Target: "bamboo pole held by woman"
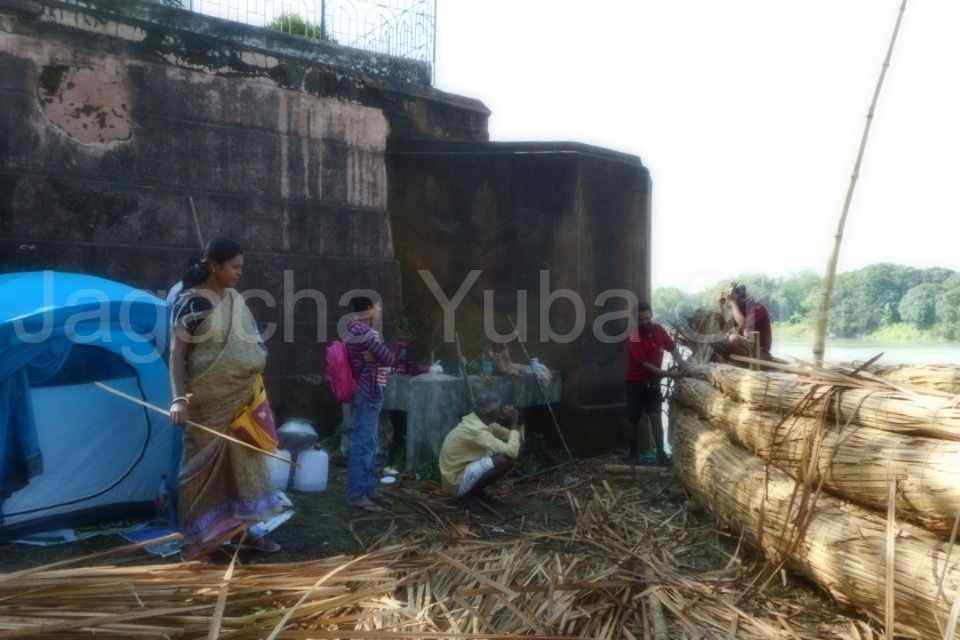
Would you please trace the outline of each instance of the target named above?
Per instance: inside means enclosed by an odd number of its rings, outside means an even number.
[[[291,461],[265,450],[238,439],[205,426],[188,419],[185,422],[186,425],[208,433],[213,436],[246,448],[261,454],[281,461],[294,467],[298,466]],[[167,417],[170,418],[170,412],[163,409],[153,404],[134,397],[110,386],[100,382],[95,382],[95,385],[103,390]]]

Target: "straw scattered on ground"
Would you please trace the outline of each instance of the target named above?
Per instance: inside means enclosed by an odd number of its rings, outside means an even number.
[[[0,637],[88,638],[92,636],[177,638],[493,638],[509,636],[648,639],[717,637],[758,638],[876,638],[868,623],[845,617],[804,583],[789,578],[761,593],[744,597],[746,587],[763,564],[682,495],[671,471],[636,472],[609,465],[609,461],[587,463],[512,486],[512,498],[467,512],[442,497],[430,483],[418,483],[396,492],[394,500],[419,516],[413,524],[403,519],[386,524],[382,534],[362,541],[364,554],[280,564],[247,564],[235,557],[207,566],[194,563],[139,565],[127,563],[128,555],[110,555],[0,575]],[[521,508],[529,500],[549,502],[566,517],[541,516]]]

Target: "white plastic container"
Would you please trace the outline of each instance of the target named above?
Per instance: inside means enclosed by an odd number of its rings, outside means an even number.
[[[297,462],[298,466],[295,472],[294,481],[294,487],[297,491],[318,493],[327,490],[329,457],[325,450],[308,450],[299,454]]]
[[[267,466],[272,487],[276,490],[286,490],[290,479],[291,464],[271,457],[266,457]],[[285,460],[291,460],[291,452],[286,450],[278,450],[273,453]]]

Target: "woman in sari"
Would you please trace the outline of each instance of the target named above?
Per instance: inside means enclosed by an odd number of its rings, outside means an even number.
[[[183,290],[173,307],[173,337],[170,366],[174,398],[170,411],[173,422],[182,425],[188,419],[224,433],[228,432],[237,414],[252,401],[266,363],[266,351],[254,319],[243,298],[235,289],[243,272],[244,256],[239,244],[226,239],[214,239],[206,248],[203,260],[192,266],[183,279]],[[204,556],[232,538],[240,536],[252,525],[265,521],[281,511],[280,495],[272,489],[264,455],[195,428],[183,430],[183,454],[178,486],[178,508],[186,558]],[[279,550],[279,546],[263,537],[254,540],[255,549],[268,552]]]

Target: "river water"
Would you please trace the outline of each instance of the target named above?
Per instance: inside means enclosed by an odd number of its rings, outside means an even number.
[[[960,364],[960,344],[952,343],[921,345],[872,343],[863,341],[836,340],[828,342],[825,360],[829,362],[844,362],[865,361],[883,352],[883,356],[877,363],[886,365],[907,364]],[[796,358],[809,362],[813,360],[812,343],[797,342],[779,343],[775,342],[773,351],[776,356],[786,359]]]

